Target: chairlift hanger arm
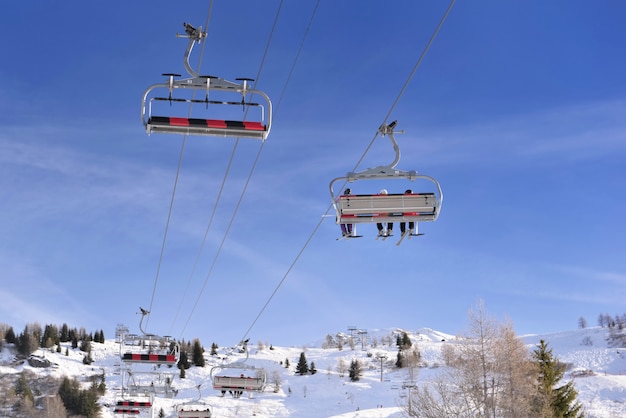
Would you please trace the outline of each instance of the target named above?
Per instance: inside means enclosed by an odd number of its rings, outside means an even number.
[[[396,120],[387,125],[384,124],[380,126],[378,132],[383,136],[387,135],[392,143],[393,148],[395,152],[395,159],[387,166],[390,168],[394,168],[400,160],[400,150],[394,136],[394,129],[397,124],[397,120]],[[400,133],[404,133],[404,131],[400,131]]]
[[[140,308],[140,312],[142,316],[140,321],[139,328],[142,333],[144,336],[147,335],[147,334],[143,328],[143,326],[142,328],[144,318],[150,314],[151,313],[147,310],[141,307]]]
[[[189,74],[193,77],[199,77],[199,75],[191,66],[189,62],[189,58],[191,54],[192,49],[196,42],[200,43],[204,37],[206,39],[206,32],[202,32],[202,28],[200,25],[197,29],[190,24],[186,23],[182,23],[185,28],[186,35],[175,34],[177,37],[190,38],[185,52],[184,59],[184,64],[185,68]]]
[[[192,49],[195,43],[200,43],[206,36],[206,32],[202,32],[202,26],[197,29],[188,23],[184,23],[186,35],[175,34],[179,37],[189,38],[189,42],[184,55],[184,65],[187,72],[192,78],[191,80],[205,77],[200,75],[198,72],[193,69],[189,61]],[[208,77],[214,80],[212,84],[216,83],[222,87],[238,89],[241,88],[241,93],[244,95],[253,91],[248,89],[248,82],[253,81],[255,79],[247,78],[237,78],[236,81],[241,81],[244,83],[234,83],[215,77]]]
[[[397,120],[387,125],[383,124],[379,127],[378,132],[383,136],[388,135],[395,152],[395,159],[388,165],[379,166],[362,171],[357,173],[353,172],[348,173],[346,177],[339,177],[332,180],[329,187],[332,201],[335,205],[335,198],[333,190],[333,184],[337,181],[342,179],[348,182],[352,182],[356,180],[365,179],[383,179],[391,177],[395,177],[408,178],[412,180],[418,175],[416,171],[407,172],[395,169],[395,168],[399,161],[401,156],[399,147],[394,137],[394,129],[397,124]]]

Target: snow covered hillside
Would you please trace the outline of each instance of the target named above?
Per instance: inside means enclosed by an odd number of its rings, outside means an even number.
[[[244,363],[267,371],[267,386],[262,393],[244,394],[239,400],[213,389],[211,382],[211,371],[214,366],[245,360],[245,354],[236,351],[229,353],[223,349],[218,350],[218,356],[210,356],[206,346],[206,367],[192,367],[186,371],[186,377],[180,380],[178,368],[150,366],[152,379],[164,379],[170,376],[177,395],[171,398],[159,397],[154,398],[153,417],[163,408],[166,417],[175,417],[175,407],[184,403],[201,402],[211,406],[213,417],[323,417],[346,418],[402,417],[402,404],[406,402],[408,369],[398,369],[394,366],[397,354],[396,337],[401,330],[368,330],[367,341],[357,341],[353,349],[347,344],[341,348],[322,348],[323,342],[297,347],[269,347],[265,345],[249,345],[249,358]],[[531,350],[544,338],[559,360],[570,365],[565,379],[573,379],[587,417],[626,417],[626,360],[623,349],[607,347],[608,330],[604,328],[589,328],[546,335],[527,335],[521,337]],[[26,362],[16,362],[11,348],[6,346],[0,355],[0,375],[17,374],[25,370],[47,376],[73,376],[84,382],[89,381],[89,376],[106,374],[107,393],[101,400],[103,417],[125,416],[112,413],[116,402],[121,399],[122,375],[121,368],[128,365],[120,362],[120,345],[111,339],[102,344],[92,343],[92,365],[83,364],[84,353],[70,347],[66,357],[64,345],[60,353],[40,349],[34,355],[47,358],[54,366],[45,368],[32,367]],[[441,347],[455,341],[453,336],[429,329],[407,331],[414,346],[418,346],[423,362],[415,378],[418,384],[428,382],[444,367],[441,360]],[[354,359],[361,363],[363,374],[358,382],[351,382],[346,371],[341,378],[338,365],[344,364],[346,370]],[[301,376],[294,372],[302,351],[309,364],[314,363],[317,373]],[[133,369],[144,365],[131,365]]]

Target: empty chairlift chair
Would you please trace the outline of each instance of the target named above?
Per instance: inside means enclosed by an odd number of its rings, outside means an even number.
[[[197,386],[199,394],[198,398],[194,401],[189,402],[182,404],[176,405],[175,409],[177,418],[212,418],[212,410],[211,406],[205,403],[200,401],[201,396],[200,385]]]
[[[116,402],[115,407],[113,411],[116,414],[121,414],[135,416],[139,415],[144,411],[147,413],[143,415],[151,416],[152,401],[147,401],[120,400]]]
[[[190,39],[185,55],[184,65],[191,78],[178,79],[179,74],[162,74],[168,78],[166,82],[152,85],[144,92],[141,111],[142,122],[147,133],[160,133],[249,138],[265,140],[270,132],[272,117],[272,105],[268,96],[261,91],[251,88],[249,84],[253,79],[239,78],[232,82],[218,77],[201,75],[194,71],[189,63],[189,56],[195,43],[200,43],[206,34],[190,25],[185,23],[186,35],[181,35]]]
[[[178,363],[179,359],[179,346],[177,342],[173,340],[168,336],[161,336],[146,333],[142,327],[143,318],[149,314],[147,310],[140,308],[142,316],[139,327],[143,335],[129,334],[122,337],[120,346],[121,360],[126,363],[154,363],[168,365],[174,365]]]

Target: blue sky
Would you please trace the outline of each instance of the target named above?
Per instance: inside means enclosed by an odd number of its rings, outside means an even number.
[[[394,240],[376,241],[374,225],[360,226],[361,240],[337,241],[339,228],[330,216],[315,230],[330,204],[328,183],[352,170],[387,115],[447,7],[445,1],[320,2],[292,73],[292,66],[317,3],[313,1],[284,2],[256,87],[271,96],[276,110],[273,126],[228,235],[224,236],[261,144],[259,140],[241,139],[202,253],[198,255],[235,142],[234,138],[187,137],[167,236],[161,253],[183,136],[145,133],[140,120],[141,97],[146,87],[162,81],[161,73],[184,72],[182,57],[188,41],[174,37],[185,22],[204,27],[210,2],[188,1],[184,7],[158,0],[149,5],[116,2],[100,7],[78,1],[10,3],[0,16],[0,78],[0,232],[0,320],[21,330],[26,322],[67,324],[112,334],[119,322],[138,332],[139,306],[152,309],[147,331],[230,346],[245,336],[279,345],[299,344],[354,326],[365,329],[429,327],[454,334],[463,328],[467,311],[481,298],[492,315],[510,318],[519,334],[552,332],[576,327],[580,315],[594,325],[599,313],[623,313],[626,282],[624,181],[626,177],[626,60],[624,52],[626,7],[622,2],[553,1],[458,1],[390,116],[406,134],[396,135],[402,154],[398,168],[432,176],[441,183],[445,197],[439,220],[420,225],[425,235],[396,246]],[[257,77],[280,1],[214,1],[200,72],[226,78]],[[394,155],[388,140],[379,136],[357,170],[390,163]],[[351,185],[354,193],[398,192],[421,185],[398,179],[387,183],[360,181]],[[283,278],[262,315],[255,319]],[[197,67],[198,48],[191,62]]]

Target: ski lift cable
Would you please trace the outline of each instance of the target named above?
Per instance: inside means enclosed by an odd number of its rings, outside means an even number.
[[[170,333],[171,333],[186,299],[192,279],[194,276],[201,256],[204,251],[208,235],[214,220],[225,186],[238,146],[239,138],[236,138],[220,187],[204,234],[203,238],[198,251],[184,291],[173,319],[170,328]],[[202,57],[204,52],[204,48],[201,48],[200,61],[202,61]],[[207,17],[205,28],[208,30],[209,17]],[[244,121],[246,117],[249,109],[246,109],[244,116]],[[263,58],[263,62],[267,53],[267,46]],[[209,16],[212,5],[212,3],[209,10]],[[253,87],[256,88],[256,81]],[[276,23],[275,21],[274,26],[275,28]],[[258,72],[257,76],[256,80],[258,79]]]
[[[180,333],[181,337],[186,329],[192,317],[215,267],[231,228],[238,213],[239,208],[247,191],[250,181],[258,163],[261,154],[264,148],[265,142],[262,142],[254,161],[232,215],[213,260],[202,286],[196,298],[196,300]],[[255,86],[258,82],[273,38],[273,35],[277,26],[280,13],[284,0],[282,0],[279,5],[272,27],[255,81]],[[279,100],[274,113],[274,118],[281,102]],[[283,88],[283,93],[286,88],[288,79]],[[297,55],[291,68],[294,68]],[[236,147],[239,139],[236,140],[235,147]],[[305,38],[308,31],[308,27],[305,33]],[[204,241],[202,245],[204,246]]]
[[[187,135],[184,133],[182,141],[172,193],[162,242],[153,288],[150,302],[148,310],[152,312],[152,308],[154,301],[161,267],[163,259],[168,232],[171,219],[176,192],[182,164]],[[207,30],[211,15],[211,11],[213,6],[213,0],[210,0],[205,26],[205,31]],[[206,42],[202,44],[200,51],[200,58],[198,62],[198,73],[200,70]],[[192,107],[193,103],[190,103],[189,116],[191,116]],[[146,322],[146,328],[149,321],[149,317]]]
[[[242,341],[246,339],[280,288],[311,241],[330,211],[334,207],[331,203],[326,211],[307,239],[305,243],[290,265],[285,273],[253,321],[240,340]],[[427,44],[418,59],[410,74],[392,105],[384,120],[383,125],[388,120],[390,116],[410,82],[428,50],[434,41],[435,38],[453,7],[457,0],[452,0]],[[354,171],[356,170],[372,146],[380,130],[377,130],[374,137],[355,166]]]
[[[187,296],[192,278],[195,274],[200,258],[204,250],[209,231],[212,225],[222,194],[239,142],[239,138],[236,138],[235,144],[222,182],[207,226],[205,232],[203,239],[195,259],[189,278],[170,328],[170,332],[174,327]],[[255,83],[252,88],[255,89],[268,52],[279,17],[283,2],[281,1],[273,23],[269,38],[263,55],[259,69],[255,78]],[[247,108],[244,115],[244,121],[249,110]],[[249,181],[252,174],[251,172],[247,180]],[[261,149],[263,148],[264,142],[262,142]]]
[[[452,0],[438,25],[431,36],[427,44],[423,50],[411,72],[385,117],[381,125],[382,126],[386,124],[398,103],[404,93],[417,70],[435,39],[437,35],[455,4],[456,0]],[[368,145],[352,171],[356,171],[359,166],[362,162],[373,145],[379,133],[378,129],[371,141]],[[326,213],[327,215],[330,210],[330,206]]]
[[[308,36],[309,31],[311,27],[319,6],[320,0],[317,0],[302,38],[299,48],[293,61],[287,78],[277,104],[275,114],[278,112],[279,107],[297,63],[303,48],[305,41]],[[321,225],[320,221],[307,241],[300,251],[284,276],[266,302],[244,335],[244,337],[240,340],[243,341],[251,330],[283,283],[291,270],[298,260]],[[260,150],[254,164],[255,166],[260,154]],[[327,209],[327,213],[329,212],[332,206]],[[247,181],[245,188],[247,188],[248,183]],[[238,210],[239,205],[238,203],[237,208]],[[248,179],[249,182],[250,177]]]
[[[208,235],[214,220],[218,205],[221,200],[222,194],[225,187],[226,181],[234,160],[234,156],[237,149],[238,141],[237,139],[234,146],[222,181],[207,225],[205,231],[203,238],[195,258],[193,266],[188,278],[187,283],[176,312],[173,318],[169,333],[171,334],[187,296],[192,279],[195,275],[200,259],[205,247]]]

